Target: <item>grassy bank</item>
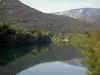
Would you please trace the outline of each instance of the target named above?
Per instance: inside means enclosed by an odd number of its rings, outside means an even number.
[[[88,71],[88,75],[100,75],[100,30],[98,29],[96,30],[92,31],[94,32],[88,33],[74,33],[70,35],[68,39],[69,39],[69,42],[65,42],[67,43],[72,47],[73,47],[80,51],[85,57],[84,61],[83,59],[83,64],[87,67]]]

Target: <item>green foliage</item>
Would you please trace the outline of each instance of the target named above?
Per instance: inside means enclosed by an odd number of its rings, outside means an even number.
[[[76,48],[76,49],[80,49],[80,47],[84,46],[85,42],[87,42],[88,36],[87,34],[75,33],[71,35],[70,40],[70,45]]]
[[[78,49],[85,57],[84,61],[83,59],[83,64],[85,64],[87,66],[88,70],[88,75],[100,75],[100,30],[96,29],[98,30],[96,30],[89,34],[81,33],[72,34],[70,40],[70,45]]]
[[[41,52],[45,52],[49,50],[48,49],[47,47],[43,47],[41,46],[49,45],[51,42],[51,35],[48,31],[44,30],[39,30],[29,31],[25,29],[17,29],[14,27],[13,27],[6,23],[0,23],[0,65],[4,65],[14,60],[16,60],[20,59],[24,56],[28,54],[33,54],[35,55]],[[33,46],[32,49],[28,47],[31,45]],[[25,48],[25,49],[22,48],[26,47]],[[2,56],[6,55],[5,56],[5,57]],[[19,48],[21,49],[16,49]]]
[[[16,31],[6,23],[0,23],[0,47],[4,47],[9,45],[10,44],[12,39],[15,34]]]
[[[55,44],[60,46],[60,45],[64,43],[62,42],[64,39],[64,35],[60,33],[61,34],[55,34],[52,38],[53,43],[55,43]]]
[[[49,33],[50,32],[42,30],[40,31],[38,30],[30,31],[23,29],[17,29],[13,27],[6,23],[0,23],[0,46],[3,47],[10,47],[23,46],[32,44],[41,43],[48,43],[48,39],[50,42],[50,38]]]

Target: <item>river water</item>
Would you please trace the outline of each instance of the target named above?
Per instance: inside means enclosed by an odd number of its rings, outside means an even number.
[[[19,73],[16,75],[86,75],[86,69],[83,67],[76,66],[70,65],[66,63],[59,61],[55,61],[57,62],[48,62],[39,64],[34,66]]]
[[[12,60],[7,64],[2,65],[4,66],[0,66],[0,75],[86,75],[86,69],[87,68],[83,67],[82,62],[83,58],[84,58],[76,49],[64,46],[58,46],[52,43],[48,46],[43,47],[40,49],[39,47],[37,50],[41,50],[41,52],[37,54],[36,55],[32,54],[32,51],[36,50],[36,49],[32,47],[28,47],[18,48],[15,50],[16,49],[11,49],[10,51],[10,55],[12,52],[12,50],[15,51],[17,51],[12,54],[16,57],[12,59],[14,60]],[[20,55],[21,59],[19,59],[15,60],[15,58],[19,57]],[[3,57],[2,60],[6,59],[6,54],[4,59]],[[8,51],[7,54],[9,53]],[[8,62],[8,57],[7,60]],[[11,55],[10,56],[11,59]]]

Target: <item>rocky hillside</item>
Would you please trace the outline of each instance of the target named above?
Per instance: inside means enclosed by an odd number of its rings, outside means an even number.
[[[1,0],[0,3],[0,22],[5,22],[5,21],[11,24],[17,26],[15,27],[30,29],[28,30],[40,29],[44,29],[54,32],[67,32],[72,31],[70,32],[81,31],[85,31],[91,29],[89,28],[93,28],[95,27],[91,25],[79,20],[77,20],[67,16],[62,16],[58,15],[60,16],[53,14],[47,14],[37,10],[28,6],[24,4],[18,0]]]
[[[59,12],[54,13],[54,14],[61,15],[68,16],[78,19],[83,20],[91,24],[100,26],[100,8],[79,8],[81,9],[76,9],[67,11]]]
[[[83,17],[92,16],[100,15],[100,9],[98,8],[82,8],[78,9],[75,9],[67,11],[60,12],[56,12],[55,14],[60,15],[69,16],[75,18],[79,18],[83,16]]]

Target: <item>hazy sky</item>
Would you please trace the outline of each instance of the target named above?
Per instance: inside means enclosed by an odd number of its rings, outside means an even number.
[[[19,0],[26,4],[34,8],[47,13],[53,12],[64,11],[72,9],[81,8],[87,7],[98,8],[100,7],[100,0]]]

